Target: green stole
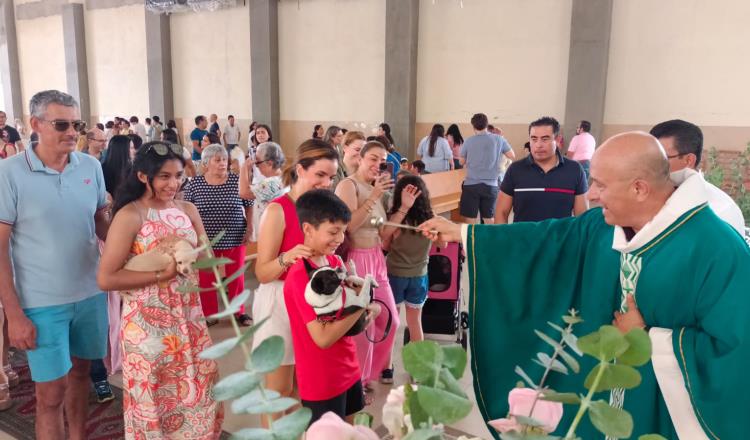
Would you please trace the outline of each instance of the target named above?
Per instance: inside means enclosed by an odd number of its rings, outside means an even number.
[[[486,421],[506,417],[508,412],[507,394],[520,379],[512,372],[518,364],[536,381],[543,371],[530,361],[538,351],[549,352],[549,348],[534,335],[534,328],[552,335],[546,322],[559,323],[562,315],[572,307],[578,309],[585,321],[574,328],[577,335],[586,334],[613,320],[612,311],[623,310],[624,294],[637,293],[639,308],[649,326],[673,330],[674,353],[690,391],[690,399],[701,414],[701,425],[706,432],[716,432],[708,438],[739,439],[745,431],[742,424],[728,421],[735,415],[739,420],[750,405],[749,393],[737,392],[749,383],[737,372],[750,358],[750,252],[734,231],[703,205],[686,212],[657,236],[639,249],[626,254],[612,249],[613,227],[605,223],[600,209],[592,209],[580,217],[509,225],[469,225],[466,238],[470,287],[469,312],[471,363],[478,406]],[[635,417],[635,426],[632,438],[648,433],[659,433],[668,438],[678,438],[651,362],[639,368],[643,379],[640,387],[627,391],[627,399],[618,402]],[[553,372],[546,385],[560,392],[582,392],[585,375],[596,364],[591,358],[581,358],[582,374],[565,376]],[[576,434],[583,439],[603,438],[585,417]],[[571,407],[567,407],[557,434],[563,435],[575,414]],[[609,399],[609,393],[599,393],[595,399]],[[618,403],[616,393],[611,402]]]

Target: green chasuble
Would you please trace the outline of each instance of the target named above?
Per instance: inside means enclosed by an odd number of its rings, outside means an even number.
[[[578,310],[585,321],[573,329],[579,337],[612,322],[613,312],[621,308],[624,291],[633,291],[655,347],[651,362],[639,368],[643,381],[639,387],[624,392],[624,408],[633,415],[635,427],[631,439],[647,433],[658,433],[670,439],[750,439],[750,379],[745,371],[750,363],[750,250],[737,233],[696,197],[678,189],[662,211],[671,211],[650,223],[643,245],[635,249],[615,250],[618,235],[625,241],[622,229],[605,224],[601,209],[593,209],[577,218],[507,225],[469,225],[463,230],[468,260],[471,362],[478,405],[486,421],[502,418],[508,415],[507,394],[520,379],[513,370],[519,364],[537,383],[543,370],[530,360],[540,351],[550,354],[551,349],[534,334],[534,328],[556,337],[546,322],[561,323],[560,317],[571,307]],[[552,372],[547,385],[559,392],[585,392],[584,379],[596,362],[585,356],[580,373],[567,376]],[[576,433],[584,440],[604,438],[585,417]],[[555,435],[565,435],[575,413],[573,406],[565,405],[565,415]],[[601,392],[595,398],[609,401],[609,392]]]

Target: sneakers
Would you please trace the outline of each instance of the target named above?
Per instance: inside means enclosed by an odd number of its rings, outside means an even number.
[[[115,397],[112,391],[109,383],[105,380],[94,383],[94,387],[97,397],[97,402],[102,403],[113,400]]]
[[[394,380],[393,378],[394,376],[394,369],[392,365],[391,368],[385,369],[381,372],[380,381],[383,384],[393,384]]]

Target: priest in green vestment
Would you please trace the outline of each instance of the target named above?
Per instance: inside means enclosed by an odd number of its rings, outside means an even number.
[[[624,333],[635,326],[647,329],[654,348],[650,362],[639,368],[643,380],[639,387],[619,393],[602,392],[597,396],[632,413],[635,425],[631,439],[647,433],[658,433],[670,439],[750,439],[750,322],[750,250],[739,234],[709,209],[703,177],[692,169],[670,174],[665,152],[656,139],[645,133],[625,133],[609,139],[596,152],[591,163],[590,201],[600,206],[576,218],[506,225],[457,225],[438,217],[422,225],[425,234],[439,239],[464,242],[468,262],[471,363],[477,402],[486,421],[508,416],[507,394],[519,380],[513,369],[518,364],[534,379],[540,378],[543,369],[530,361],[538,352],[550,349],[534,335],[534,329],[545,331],[548,321],[558,322],[570,307],[579,310],[585,322],[574,327],[577,335],[587,334],[605,324],[614,324]],[[547,385],[559,392],[583,392],[584,375],[593,367],[595,360],[584,357],[579,375],[552,374]],[[576,433],[584,440],[604,438],[586,418]],[[568,406],[556,435],[564,435],[575,412]]]

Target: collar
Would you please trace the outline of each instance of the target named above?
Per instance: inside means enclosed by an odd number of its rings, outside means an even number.
[[[25,150],[25,155],[26,161],[31,171],[38,172],[45,172],[51,174],[61,174],[56,171],[46,167],[41,160],[36,154],[35,151],[39,144]],[[68,154],[68,164],[65,169],[74,168],[80,163],[80,160],[74,151]]]
[[[561,153],[559,148],[557,148],[555,153],[558,159],[558,164],[554,167],[550,169],[550,171],[563,166],[566,160]],[[526,158],[527,164],[530,166],[535,166],[541,170],[541,167],[537,164],[533,158],[533,156],[530,151]]]
[[[615,225],[612,248],[617,251],[624,253],[629,253],[641,248],[656,238],[687,212],[707,203],[708,197],[704,179],[697,171],[688,168],[671,173],[670,178],[677,188],[654,218],[648,223],[629,241],[622,227]]]

